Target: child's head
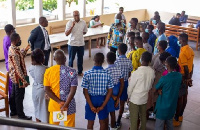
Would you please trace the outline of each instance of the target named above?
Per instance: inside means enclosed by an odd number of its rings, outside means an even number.
[[[97,53],[96,53],[94,57],[95,66],[102,66],[102,65],[104,62],[104,57],[103,53],[99,53],[101,52]]]
[[[144,32],[151,33],[149,34],[153,33],[154,27],[153,25],[148,25],[146,31]]]
[[[135,46],[138,48],[143,48],[143,46],[142,37],[139,36],[135,38]]]
[[[143,43],[147,43],[149,38],[149,33],[145,32],[143,32],[142,37],[142,39]]]
[[[135,32],[128,32],[127,34],[127,38],[131,37],[135,37]]]
[[[114,63],[116,59],[116,54],[113,52],[108,52],[106,58],[107,56],[107,60],[108,64],[114,64]]]
[[[167,68],[168,72],[176,70],[178,67],[177,59],[175,57],[171,56],[167,58],[165,64],[165,65]]]
[[[135,42],[135,37],[129,37],[129,43],[131,47],[131,49],[135,50],[135,45],[134,40]]]
[[[131,18],[130,22],[128,23],[130,23],[130,27],[135,29],[136,28],[138,23],[138,19],[136,18]]]
[[[20,46],[21,44],[21,40],[20,35],[16,33],[12,33],[10,37],[11,43],[16,46]]]
[[[122,7],[119,8],[119,13],[122,14],[124,10],[124,8]]]
[[[44,62],[44,54],[42,50],[40,49],[34,49],[31,54],[31,59],[32,65],[42,65]]]
[[[15,33],[15,28],[12,26],[14,25],[8,24],[4,27],[4,29],[6,33],[6,34],[10,36],[14,31]]]
[[[161,22],[160,21],[157,25],[157,27],[159,35],[163,34],[165,31],[165,23]]]
[[[171,56],[171,54],[167,52],[164,52],[160,54],[159,58],[163,65],[164,64],[165,64],[166,59]]]
[[[125,54],[127,50],[127,45],[123,43],[119,45],[118,48],[119,55],[125,55]]]
[[[59,49],[55,51],[54,54],[54,59],[58,65],[65,65],[66,59],[66,57],[64,51],[60,49]]]
[[[180,34],[178,39],[180,44],[181,44],[181,46],[187,45],[188,43],[188,35],[186,33],[182,33]]]
[[[152,59],[152,54],[147,51],[143,53],[141,57],[141,65],[144,66],[148,66],[150,63]]]
[[[159,42],[157,46],[159,53],[160,53],[164,52],[167,47],[167,43],[168,45],[167,41],[163,40]]]

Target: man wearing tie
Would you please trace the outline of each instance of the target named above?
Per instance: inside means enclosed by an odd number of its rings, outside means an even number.
[[[32,51],[37,48],[41,49],[44,53],[45,57],[45,60],[44,65],[47,66],[48,66],[48,63],[51,49],[50,44],[49,36],[47,30],[44,28],[48,26],[48,22],[46,18],[44,17],[40,17],[39,20],[39,26],[37,26],[33,31],[32,29],[31,34],[28,40],[29,44],[31,45],[31,49]]]

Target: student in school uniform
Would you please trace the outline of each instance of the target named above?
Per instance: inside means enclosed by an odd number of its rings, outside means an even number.
[[[112,95],[114,84],[113,86],[113,81],[111,76],[102,66],[102,65],[104,61],[104,57],[103,53],[96,53],[94,57],[94,67],[90,70],[85,73],[83,77],[81,87],[83,88],[83,92],[86,99],[85,114],[85,119],[89,120],[88,121],[87,129],[93,129],[95,117],[96,117],[96,114],[98,114],[100,126],[100,130],[107,130],[108,128],[108,122],[107,124],[108,118],[107,120],[108,116],[107,104]]]
[[[146,105],[148,98],[148,93],[151,88],[155,77],[155,73],[153,69],[149,66],[150,63],[152,58],[152,54],[148,52],[144,52],[142,55],[141,60],[141,66],[135,71],[131,74],[128,90],[128,96],[130,104],[129,108],[130,112],[130,119],[131,125],[130,130],[137,130],[138,124],[138,115],[139,115],[141,122],[141,130],[145,130],[146,128]]]
[[[143,44],[143,48],[149,52],[150,53],[152,53],[152,47],[148,42],[149,37],[149,33],[143,32],[142,37]]]
[[[155,87],[158,92],[159,92],[159,96],[157,100],[155,109],[156,117],[155,130],[163,130],[165,125],[165,123],[168,130],[173,130],[173,118],[176,110],[179,92],[182,80],[182,76],[179,72],[173,71],[177,68],[178,64],[177,61],[175,57],[170,56],[170,57],[167,58],[165,65],[168,71],[168,74],[165,76],[161,77],[159,81],[156,85]]]
[[[136,51],[135,46],[135,37],[129,37],[129,43],[131,50],[128,52],[127,53],[126,57],[132,61],[132,54]]]
[[[150,108],[155,106],[155,103],[157,99],[158,95],[158,94],[155,89],[155,86],[161,77],[163,72],[165,71],[165,68],[159,58],[160,55],[165,52],[165,50],[167,47],[167,41],[160,41],[157,47],[158,47],[159,54],[158,52],[157,54],[153,56],[152,61],[150,65],[151,66],[152,66],[155,71],[155,81],[154,81],[152,89],[149,92],[149,96],[147,106],[147,110],[150,109]],[[150,118],[154,118],[156,116],[152,113],[151,115],[153,116]]]
[[[157,26],[156,30],[155,35],[159,36],[158,37],[155,44],[154,49],[154,55],[158,53],[158,51],[157,46],[160,41],[167,41],[167,38],[165,34],[165,23],[161,22],[160,21],[157,25]]]
[[[124,42],[127,46],[127,54],[131,49],[129,39],[130,37],[134,37],[135,39],[135,33],[133,32],[128,32],[126,35],[126,39],[124,39]]]
[[[124,87],[124,80],[122,72],[123,71],[114,64],[114,63],[116,60],[116,54],[112,52],[108,52],[107,55],[108,68],[106,68],[106,69],[111,76],[112,77],[114,86],[112,95],[107,105],[108,107],[108,112],[109,112],[111,117],[111,121],[110,130],[112,130],[116,129],[116,121],[115,110],[119,110],[119,105],[120,97],[123,91]]]
[[[54,122],[53,119],[53,112],[58,111],[67,111],[67,121],[64,121],[64,126],[71,127],[75,127],[75,121],[76,105],[74,97],[78,84],[78,76],[76,70],[65,65],[66,63],[66,57],[63,51],[59,49],[54,53],[54,60],[56,61],[57,65],[55,65],[49,68],[45,71],[43,84],[45,87],[45,91],[48,96],[50,99],[48,107],[48,111],[50,112],[49,121],[50,124],[59,125],[60,122]]]
[[[121,125],[121,118],[124,111],[124,107],[126,100],[127,102],[128,97],[127,93],[128,83],[128,78],[130,77],[131,73],[131,72],[133,69],[133,67],[131,63],[131,59],[130,61],[125,55],[127,50],[127,45],[123,43],[121,45],[120,43],[118,50],[119,56],[117,60],[116,59],[115,64],[120,68],[121,68],[124,78],[124,88],[122,94],[120,98],[120,108],[118,117],[116,125],[119,128]]]
[[[157,38],[155,34],[153,33],[154,27],[153,25],[148,25],[146,29],[145,28],[145,32],[149,33],[149,37],[148,42],[152,47],[152,53],[154,50],[155,42]]]
[[[140,60],[140,59],[142,55],[146,50],[143,48],[142,37],[138,36],[140,37],[136,37],[135,40],[136,51],[132,54],[132,61],[133,71],[134,71],[141,65]]]

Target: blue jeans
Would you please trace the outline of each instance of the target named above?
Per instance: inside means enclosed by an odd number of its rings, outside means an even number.
[[[72,46],[68,45],[69,60],[69,64],[67,64],[71,67],[73,67],[73,62],[75,58],[77,52],[77,60],[78,74],[81,74],[83,70],[83,62],[84,50],[84,46]]]

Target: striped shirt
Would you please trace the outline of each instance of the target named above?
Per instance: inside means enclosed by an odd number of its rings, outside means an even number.
[[[110,89],[114,87],[113,82],[113,81],[110,74],[104,69],[102,68],[104,67],[98,66],[94,66],[93,68],[85,73],[83,77],[81,87],[86,88],[84,89],[88,89],[88,91],[89,95],[94,96],[105,96],[107,93],[107,89]]]
[[[120,68],[121,68],[123,76],[124,76],[124,81],[127,81],[129,77],[129,73],[133,70],[133,68],[131,60],[130,60],[124,55],[120,55],[119,57],[115,62],[116,65]]]

